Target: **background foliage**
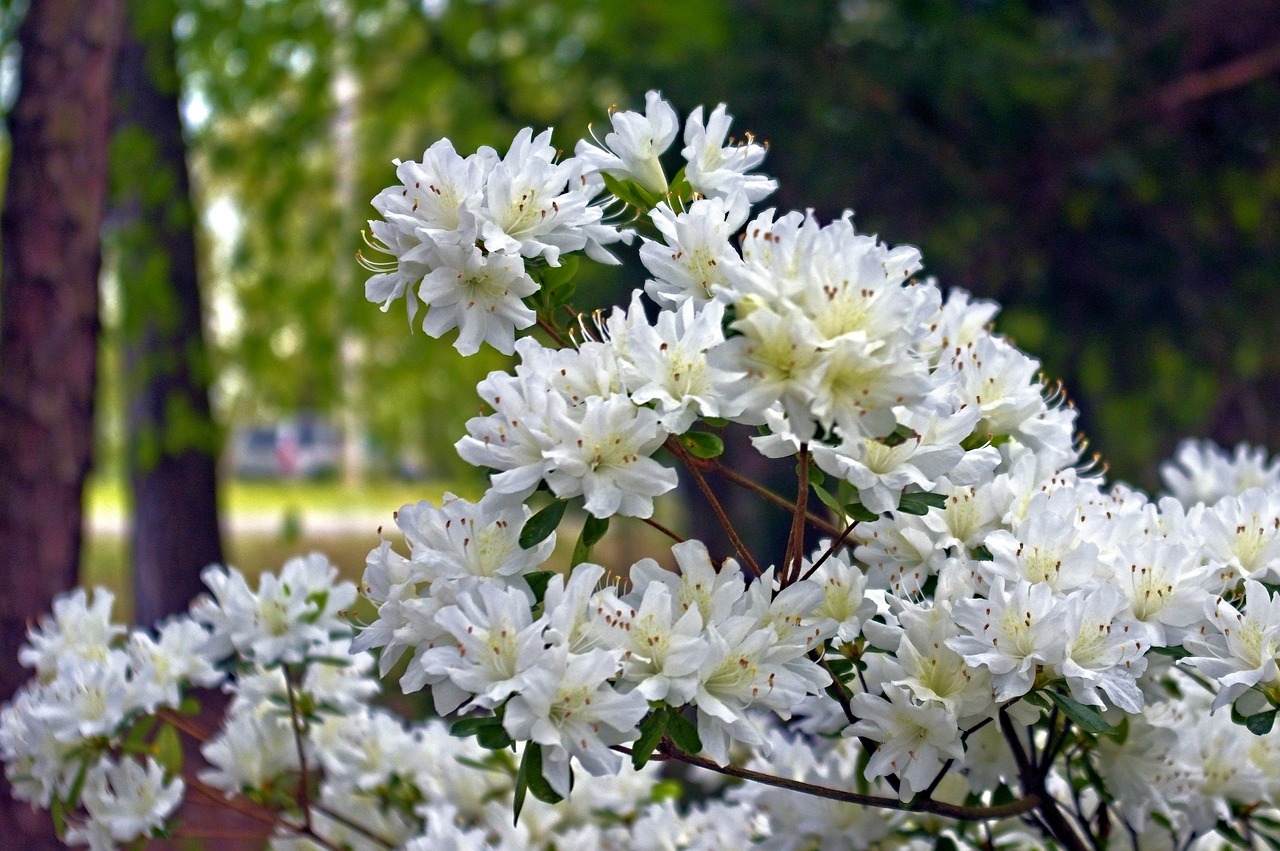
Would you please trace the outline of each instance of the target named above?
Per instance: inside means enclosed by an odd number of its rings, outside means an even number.
[[[860,229],[923,248],[928,273],[1006,304],[1000,327],[1043,358],[1047,375],[1063,377],[1093,445],[1121,476],[1151,486],[1153,463],[1185,433],[1278,445],[1280,422],[1275,416],[1280,358],[1268,341],[1280,307],[1276,234],[1280,172],[1274,137],[1280,124],[1280,3],[1252,0],[1187,3],[1000,0],[799,0],[783,3],[700,0],[671,4],[511,0],[180,0],[175,20],[197,192],[205,226],[206,301],[212,327],[218,410],[225,426],[311,409],[357,424],[391,455],[427,459],[437,472],[458,473],[449,444],[477,405],[472,386],[496,359],[454,360],[446,342],[402,334],[402,313],[381,314],[365,303],[355,255],[369,197],[392,180],[391,159],[416,157],[434,139],[447,134],[463,152],[527,125],[553,125],[566,147],[611,105],[635,106],[647,88],[658,88],[683,108],[726,101],[738,124],[776,142],[765,169],[782,179],[781,207],[812,203],[824,217],[853,206]],[[617,291],[606,272],[598,273],[601,304]],[[108,447],[119,442],[119,420],[106,430]]]

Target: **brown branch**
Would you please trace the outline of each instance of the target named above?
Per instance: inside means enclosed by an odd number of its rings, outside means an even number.
[[[792,515],[792,521],[783,563],[780,570],[781,586],[785,587],[795,581],[799,576],[804,553],[804,533],[809,487],[809,455],[807,443],[802,443],[799,450],[797,464],[797,495]]]
[[[692,474],[697,484],[735,548],[752,574],[758,578],[763,572],[737,533],[719,501],[703,476],[696,461],[674,435],[666,441],[667,448],[681,460]]]
[[[1013,817],[1035,810],[1042,803],[1039,795],[1030,795],[1005,804],[982,807],[969,807],[937,801],[917,801],[903,802],[894,798],[866,795],[758,772],[734,766],[721,766],[708,759],[684,753],[665,740],[659,747],[659,751],[674,760],[732,777],[831,800],[899,811],[928,813],[954,819],[972,821]]]
[[[854,519],[832,542],[821,556],[801,578],[803,580],[809,579],[823,563],[835,554],[851,533],[859,521]]]
[[[1045,789],[1045,777],[1037,770],[1033,759],[1024,749],[1016,728],[1005,710],[1001,709],[999,713],[999,723],[1006,742],[1009,746],[1019,770],[1020,782],[1024,796],[1038,799],[1036,810],[1048,832],[1069,851],[1089,851],[1089,847],[1063,813],[1057,802]]]
[[[185,717],[173,709],[157,709],[155,715],[158,720],[169,724],[178,730],[200,743],[207,742],[213,735],[191,719]]]
[[[313,803],[312,805],[316,811],[354,831],[359,833],[380,846],[394,850],[399,845],[373,832],[368,828],[328,807],[319,803]]]
[[[662,524],[650,518],[639,518],[645,523],[673,540],[677,543],[683,543],[686,539],[679,535]]]
[[[540,315],[537,320],[538,326],[551,337],[554,342],[561,348],[568,348],[569,345],[554,326]]]
[[[301,722],[298,711],[293,681],[293,675],[288,665],[283,665],[282,670],[285,681],[292,729],[299,760],[299,770],[298,797],[303,816],[304,828],[309,833],[312,829],[312,821],[308,787],[309,783],[308,770]]]
[[[1191,72],[1158,90],[1152,99],[1152,111],[1163,113],[1174,112],[1192,102],[1241,87],[1280,71],[1280,44],[1274,44],[1266,48],[1235,59],[1213,68]]]
[[[744,476],[718,462],[707,462],[705,466],[737,485],[753,493],[771,503],[784,509],[789,513],[795,511],[796,505],[792,501],[773,492]],[[808,511],[805,516],[808,523],[816,528],[829,534],[836,535],[840,533],[841,528]]]

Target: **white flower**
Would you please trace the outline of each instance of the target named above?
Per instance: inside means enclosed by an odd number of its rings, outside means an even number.
[[[460,690],[475,695],[478,706],[493,707],[524,687],[528,673],[545,663],[546,649],[542,634],[546,625],[543,619],[535,623],[531,617],[529,596],[515,588],[502,588],[492,584],[481,584],[472,592],[461,595],[456,605],[443,608],[435,616],[435,621],[452,635],[456,643],[429,649],[414,659],[432,681],[448,678]],[[436,693],[437,707],[442,713],[451,711],[458,705],[440,706],[441,695]]]
[[[1002,702],[1027,693],[1031,688],[1039,666],[1054,664],[1060,659],[1064,612],[1055,600],[1051,587],[1044,583],[1033,584],[1020,579],[1009,589],[1003,577],[996,577],[991,586],[989,598],[958,600],[953,607],[954,620],[962,631],[961,636],[945,641],[946,645],[964,657],[968,665],[988,668],[992,674],[996,700]]]
[[[650,218],[664,237],[665,243],[646,239],[640,250],[641,262],[655,277],[645,283],[645,291],[662,307],[676,307],[690,298],[699,304],[709,302],[720,288],[730,287],[743,263],[729,240],[745,223],[749,210],[741,198],[726,202],[718,198],[695,200],[686,212],[675,213],[664,201],[650,211]]]
[[[543,257],[551,266],[558,266],[561,252],[582,250],[588,243],[588,228],[599,224],[603,212],[588,203],[593,192],[583,180],[574,186],[569,180],[579,175],[580,164],[570,161],[555,163],[556,151],[550,144],[550,129],[533,138],[531,128],[525,128],[518,133],[506,155],[490,172],[485,189],[485,203],[480,222],[480,238],[486,250],[532,258]],[[600,236],[598,227],[590,233]]]
[[[649,457],[665,442],[666,434],[652,410],[638,407],[621,394],[607,398],[591,397],[579,409],[556,411],[552,426],[558,444],[544,454],[549,468],[544,477],[554,493],[562,498],[584,495],[584,508],[595,517],[605,518],[615,514],[645,518],[652,516],[654,497],[672,490],[677,484],[676,472]]]
[[[778,645],[776,632],[770,627],[760,628],[758,618],[735,615],[722,623],[706,627],[707,650],[699,666],[697,691],[691,703],[698,708],[697,721],[704,752],[722,765],[728,758],[728,747],[731,740],[758,747],[764,743],[761,729],[751,714],[751,709],[768,709],[784,719],[789,717],[806,695],[818,693],[832,681],[825,671],[805,658],[805,644]]]
[[[928,786],[946,759],[963,759],[964,750],[955,716],[947,706],[936,701],[916,702],[904,688],[888,687],[884,696],[862,693],[855,695],[852,701],[854,711],[860,720],[846,730],[846,735],[867,737],[880,743],[867,765],[865,776],[869,779],[896,774],[900,781],[899,798],[905,801]]]
[[[1128,609],[1128,599],[1113,585],[1105,585],[1088,592],[1078,591],[1068,596],[1064,602],[1064,633],[1066,638],[1062,660],[1056,667],[1066,679],[1073,698],[1082,703],[1105,707],[1098,690],[1102,690],[1114,705],[1130,713],[1141,712],[1144,698],[1136,683],[1148,667],[1144,655],[1152,645],[1147,626],[1125,616]]]
[[[261,790],[284,774],[298,771],[299,760],[293,728],[287,715],[276,713],[264,714],[249,711],[233,713],[225,723],[220,733],[200,748],[211,768],[200,771],[200,780],[232,796],[247,790]]]
[[[719,623],[731,616],[745,592],[745,583],[736,560],[727,559],[717,567],[712,561],[705,544],[695,539],[674,545],[671,549],[679,569],[678,573],[660,567],[654,559],[648,558],[634,563],[629,574],[634,591],[624,599],[632,606],[639,605],[650,584],[657,583],[665,584],[670,590],[676,614],[696,609],[703,625]]]
[[[111,622],[111,613],[114,597],[108,590],[95,588],[91,607],[88,602],[88,593],[81,587],[67,594],[60,595],[54,600],[52,618],[41,616],[38,626],[28,631],[27,642],[19,651],[19,661],[23,666],[35,668],[38,675],[47,678],[56,675],[60,665],[80,661],[104,661],[115,639],[126,631],[124,627]]]
[[[615,111],[609,117],[614,131],[606,135],[603,143],[592,144],[584,140],[579,141],[575,149],[575,155],[595,171],[600,171],[623,180],[633,180],[654,196],[665,196],[669,187],[659,158],[672,144],[678,131],[678,119],[674,109],[656,90],[646,93],[646,107],[644,115],[633,111]]]
[[[322,554],[313,554],[292,559],[284,565],[279,576],[267,573],[260,576],[258,593],[252,592],[240,571],[211,566],[202,573],[202,579],[213,594],[213,600],[205,598],[193,605],[192,614],[195,619],[210,626],[209,652],[216,657],[225,656],[234,650],[245,658],[264,665],[280,662],[291,664],[301,662],[318,644],[327,643],[332,634],[348,634],[351,628],[341,620],[341,613],[354,603],[357,593],[351,582],[335,582],[339,571]]]
[[[767,154],[767,148],[755,142],[748,132],[744,144],[725,143],[732,119],[726,112],[726,106],[720,103],[712,112],[704,125],[702,106],[698,107],[687,117],[683,139],[685,146],[681,154],[687,161],[685,175],[692,189],[708,197],[728,198],[741,194],[749,203],[756,203],[777,189],[777,181],[762,175],[745,174],[759,165]]]
[[[1134,617],[1151,628],[1151,640],[1159,647],[1178,643],[1182,635],[1201,620],[1207,604],[1211,604],[1212,596],[1205,588],[1210,569],[1199,564],[1198,553],[1173,541],[1149,540],[1139,545],[1122,549],[1112,557],[1116,562],[1112,570],[1112,580],[1125,594]]]
[[[1203,541],[1205,555],[1215,569],[1224,586],[1229,588],[1243,578],[1273,582],[1280,577],[1280,492],[1253,488],[1240,493],[1224,496],[1200,515],[1197,529]]]
[[[633,401],[638,404],[655,403],[663,429],[673,434],[680,434],[688,430],[697,417],[730,417],[740,412],[724,400],[717,388],[737,376],[708,364],[707,352],[725,341],[721,324],[725,308],[718,302],[709,302],[699,309],[693,300],[685,301],[676,311],[662,311],[653,327],[645,321],[644,308],[637,291],[627,314],[616,308],[608,324],[613,341],[621,343],[621,371]]]
[[[1064,512],[1065,501],[1041,492],[1032,498],[1024,518],[1013,533],[1002,529],[994,531],[984,539],[984,545],[992,555],[992,561],[983,563],[980,568],[988,580],[1000,575],[1012,583],[1020,578],[1032,583],[1041,582],[1049,584],[1056,593],[1063,594],[1083,587],[1093,581],[1098,570],[1098,546],[1082,539],[1075,522],[1075,517]]]
[[[441,139],[425,151],[421,162],[396,162],[396,173],[401,185],[384,189],[371,203],[389,223],[405,233],[436,242],[458,243],[463,241],[474,224],[474,213],[481,201],[485,179],[496,162],[496,155],[489,151],[463,158],[455,150],[449,139]]]
[[[635,588],[629,599],[640,598],[636,607],[622,601],[611,591],[601,592],[593,602],[595,612],[594,625],[604,642],[622,652],[622,680],[635,685],[636,691],[649,700],[664,701],[675,706],[683,705],[692,697],[696,684],[696,672],[705,648],[702,638],[703,623],[697,606],[679,610],[674,604],[669,586],[656,580]]]
[[[190,619],[184,617],[172,620],[160,628],[158,639],[153,639],[145,633],[136,631],[131,634],[128,649],[132,674],[131,686],[146,696],[136,698],[139,705],[150,712],[160,705],[177,707],[181,701],[180,687],[188,683],[206,688],[218,685],[225,675],[213,667],[211,661],[204,652],[209,636],[208,631]]]
[[[153,834],[178,807],[183,797],[184,785],[180,778],[166,780],[164,770],[148,756],[145,767],[135,760],[126,758],[116,762],[104,759],[90,770],[85,781],[81,802],[89,816],[92,827],[74,827],[67,832],[68,843],[75,844],[84,841],[92,845],[89,839],[95,829],[109,835],[112,840],[123,843]]]
[[[490,496],[503,498],[504,504],[518,504],[531,494],[542,479],[549,465],[543,453],[556,443],[549,432],[551,407],[565,403],[551,388],[546,377],[518,368],[515,376],[499,371],[492,372],[477,387],[477,391],[494,412],[489,416],[472,418],[465,423],[468,433],[455,444],[458,453],[468,464],[493,470]],[[532,338],[524,338],[516,343],[516,350],[527,360],[542,348]]]
[[[812,574],[811,579],[822,588],[823,600],[814,610],[813,614],[818,617],[832,619],[837,625],[836,636],[840,642],[853,642],[861,635],[862,624],[876,613],[876,603],[864,594],[867,582],[866,573],[850,564],[848,551],[841,549],[824,561]],[[831,542],[824,540],[820,549],[805,563],[802,575],[809,573],[809,567],[819,559]]]
[[[547,650],[536,669],[529,671],[522,688],[507,705],[503,725],[513,738],[535,742],[543,746],[543,772],[546,779],[560,795],[569,795],[569,758],[574,757],[593,775],[615,774],[621,764],[621,756],[609,747],[635,739],[637,725],[648,711],[648,702],[638,691],[619,695],[607,682],[617,673],[618,659],[616,653],[595,649],[584,654],[571,654],[563,644]]]
[[[526,505],[509,508],[490,502],[473,503],[446,492],[438,508],[425,501],[403,506],[397,513],[397,524],[404,532],[411,546],[411,561],[422,567],[433,580],[469,576],[487,578],[514,577],[534,571],[549,558],[555,547],[556,537],[554,533],[538,545],[525,549],[519,545],[520,532],[533,511]]]
[[[538,285],[526,272],[524,262],[519,256],[483,252],[472,243],[464,245],[438,245],[434,253],[434,269],[422,279],[418,294],[429,309],[423,320],[423,331],[433,338],[438,338],[455,327],[459,332],[454,346],[462,356],[474,355],[484,342],[506,355],[514,352],[515,331],[531,327],[536,321],[536,314],[520,300],[537,291]]]
[[[42,702],[32,707],[32,715],[47,727],[48,735],[64,743],[73,743],[98,736],[110,736],[119,729],[129,711],[136,708],[134,690],[128,679],[128,657],[123,651],[113,651],[105,660],[97,662],[70,659],[65,661],[58,675],[41,694]]]
[[[1225,496],[1238,495],[1251,488],[1273,488],[1280,483],[1280,458],[1268,462],[1265,449],[1240,443],[1230,455],[1223,449],[1207,441],[1186,440],[1179,444],[1173,460],[1161,465],[1160,474],[1170,493],[1184,505],[1189,507],[1198,503],[1212,506]]]
[[[1280,702],[1280,596],[1272,596],[1260,582],[1245,580],[1245,603],[1243,612],[1220,597],[1207,607],[1207,616],[1212,628],[1187,641],[1186,645],[1193,655],[1182,662],[1218,682],[1219,690],[1212,707],[1215,711],[1236,699],[1250,688],[1259,688],[1265,691],[1272,703]]]

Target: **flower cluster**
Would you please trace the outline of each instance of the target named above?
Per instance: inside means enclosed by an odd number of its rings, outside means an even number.
[[[1227,843],[1280,846],[1280,555],[1280,466],[1260,451],[1186,443],[1163,471],[1169,494],[1155,498],[1105,480],[1082,456],[1072,406],[1039,376],[1039,364],[991,328],[999,307],[919,278],[920,254],[856,232],[850,213],[824,224],[811,213],[751,210],[777,186],[756,170],[766,152],[750,135],[733,142],[724,106],[687,117],[676,171],[677,112],[654,91],[641,112],[615,111],[602,141],[593,135],[560,160],[546,133],[521,130],[504,156],[487,148],[465,158],[441,140],[375,199],[374,243],[392,259],[375,265],[366,294],[385,308],[402,295],[434,337],[456,327],[462,354],[487,344],[519,360],[478,384],[487,410],[468,422],[457,452],[490,475],[484,496],[404,505],[395,516],[408,553],[385,540],[368,555],[361,591],[377,613],[354,637],[343,616],[356,594],[321,556],[294,562],[253,590],[239,573],[208,572],[209,597],[151,638],[110,624],[107,598],[72,595],[34,632],[22,658],[39,677],[4,711],[0,747],[19,794],[68,820],[67,838],[100,846],[162,831],[186,784],[245,799],[273,814],[279,847],[779,849],[856,848],[1212,848]],[[220,685],[231,697],[224,726],[204,743],[205,771],[180,777],[162,739],[180,727],[183,687]],[[625,306],[587,317],[572,310],[582,257],[613,264],[634,241],[647,279]],[[411,726],[367,705],[375,690],[372,656],[406,693],[427,689],[443,721]],[[731,518],[712,481],[762,499],[791,520],[785,540],[754,539]],[[644,522],[675,542],[653,558],[617,562],[592,555],[615,523]],[[795,467],[793,492],[762,485],[725,454],[726,438],[747,429],[749,450]],[[729,545],[719,553],[658,510],[681,479],[697,488],[681,506],[719,522]],[[688,804],[657,763],[692,766],[702,803]],[[556,538],[577,525],[577,541],[566,564]]]
[[[723,771],[748,752],[761,773],[883,783],[900,810],[933,813],[943,792],[969,801],[971,818],[998,815],[1001,797],[1019,789],[1048,836],[1071,847],[1108,819],[1185,842],[1275,801],[1271,787],[1223,781],[1224,764],[1160,754],[1165,727],[1206,723],[1250,754],[1233,771],[1274,758],[1248,735],[1268,729],[1280,702],[1280,606],[1271,596],[1280,572],[1280,473],[1259,454],[1186,445],[1165,474],[1173,496],[1157,500],[1105,481],[1081,462],[1073,408],[1041,381],[1038,363],[990,328],[998,307],[918,278],[920,254],[856,232],[850,213],[824,225],[810,213],[751,210],[776,184],[754,173],[766,151],[752,140],[726,147],[727,114],[696,110],[685,124],[684,166],[671,177],[664,156],[680,129],[675,110],[652,91],[642,112],[614,112],[610,134],[578,143],[565,166],[611,211],[620,242],[639,234],[638,260],[650,277],[626,307],[562,328],[575,269],[544,279],[538,291],[511,296],[545,332],[514,341],[515,370],[489,374],[478,390],[491,412],[471,420],[457,447],[463,459],[492,473],[483,500],[401,510],[409,558],[384,545],[372,554],[366,581],[379,615],[358,641],[391,660],[412,649],[403,687],[431,686],[438,709],[467,712],[467,729],[538,746],[546,781],[557,796],[567,793],[573,761],[595,776],[615,772],[625,751],[641,766],[653,753]],[[721,459],[723,433],[740,425],[754,427],[757,452],[796,463],[798,486],[793,500],[745,485],[791,511],[794,532],[772,552],[751,552],[704,483],[704,470],[742,481]],[[722,554],[678,535],[666,570],[651,559],[606,569],[588,558],[613,517],[649,518],[682,474],[700,485],[736,549]],[[569,573],[550,575],[543,562],[567,503],[587,513]],[[458,558],[483,539],[527,558],[504,569]],[[1210,686],[1207,708],[1184,696],[1196,682]],[[537,251],[522,250],[532,279],[540,275]],[[767,821],[792,817],[785,807],[769,806]],[[881,824],[886,836],[903,823],[900,814]],[[805,527],[828,536],[806,547]],[[482,175],[475,197],[492,192]]]

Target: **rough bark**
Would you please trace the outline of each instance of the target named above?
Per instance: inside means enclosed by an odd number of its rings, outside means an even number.
[[[19,31],[21,89],[9,120],[12,155],[0,229],[0,475],[0,611],[0,699],[7,699],[28,674],[16,661],[27,624],[48,609],[53,597],[76,583],[82,536],[82,489],[91,464],[98,321],[99,236],[106,197],[111,79],[123,14],[120,0],[35,0]],[[56,847],[46,813],[33,813],[24,805],[0,805],[0,831],[7,847]],[[0,801],[8,802],[7,787],[0,789]]]
[[[124,312],[121,328],[128,414],[128,466],[133,499],[131,544],[136,620],[144,625],[185,609],[202,587],[198,575],[207,564],[223,561],[217,508],[216,459],[219,436],[211,415],[209,399],[210,372],[204,337],[193,214],[180,109],[170,3],[132,3],[117,71],[111,226],[111,244],[120,282]]]

